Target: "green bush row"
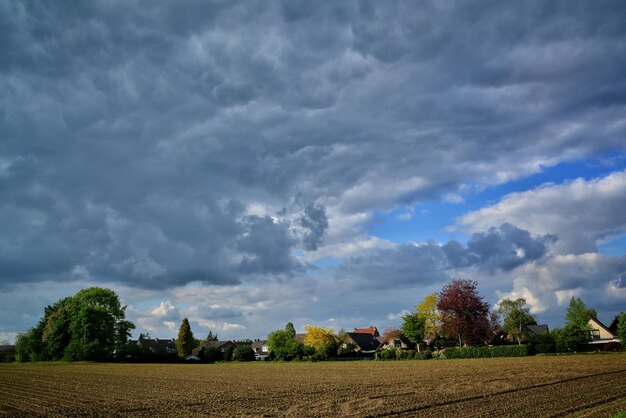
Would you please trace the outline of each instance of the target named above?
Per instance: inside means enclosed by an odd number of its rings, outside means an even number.
[[[505,345],[501,346],[466,347],[454,347],[446,348],[440,351],[438,355],[442,358],[453,359],[483,358],[500,357],[520,357],[528,355],[528,349],[526,345]]]
[[[387,349],[386,349],[375,352],[375,359],[384,361],[393,360],[398,360],[413,359],[424,360],[432,358],[432,353],[428,351],[417,352],[416,350]]]

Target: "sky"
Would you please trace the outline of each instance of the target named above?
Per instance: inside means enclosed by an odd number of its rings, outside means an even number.
[[[493,306],[501,299],[524,297],[538,322],[561,327],[569,299],[580,296],[607,323],[626,306],[626,5],[620,1],[318,1],[118,1],[62,2],[0,1],[0,280],[0,339],[9,340],[38,323],[44,307],[87,286],[115,289],[139,332],[162,338],[175,337],[183,317],[189,318],[195,336],[203,339],[210,330],[222,339],[262,338],[291,321],[300,332],[306,324],[346,329],[374,325],[381,329],[401,325],[402,315],[455,278],[477,281],[479,294]]]

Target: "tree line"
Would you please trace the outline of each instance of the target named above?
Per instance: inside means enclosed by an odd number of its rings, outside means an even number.
[[[527,342],[531,353],[573,352],[587,349],[592,338],[589,320],[597,316],[596,310],[587,307],[581,298],[572,297],[565,314],[565,326],[538,335],[527,332],[525,326],[537,324],[524,299],[502,299],[492,311],[489,305],[477,292],[477,282],[466,280],[455,280],[444,286],[441,292],[429,295],[415,307],[415,311],[404,316],[401,331],[406,338],[416,344],[430,338],[432,347],[456,347]],[[626,347],[626,313],[622,313],[617,317],[619,326],[618,333],[622,343],[622,347]]]
[[[592,338],[588,319],[596,317],[596,311],[587,307],[582,298],[572,298],[566,311],[564,327],[537,335],[525,333],[525,325],[536,325],[536,321],[523,298],[501,300],[494,309],[478,294],[476,281],[454,280],[444,286],[440,292],[428,295],[409,313],[405,314],[400,329],[390,328],[383,333],[383,339],[402,338],[413,344],[413,349],[431,351],[446,347],[455,347],[527,343],[530,353],[571,352],[584,350]],[[122,306],[116,293],[109,289],[93,287],[78,292],[73,296],[64,298],[44,309],[44,315],[35,327],[17,337],[14,352],[14,359],[21,362],[30,361],[81,360],[104,361],[123,358],[141,358],[155,361],[159,353],[141,342],[144,335],[140,335],[139,344],[128,344],[131,330],[136,326],[125,318],[126,307]],[[290,322],[284,328],[271,332],[267,338],[270,359],[288,361],[296,359],[322,360],[353,355],[355,347],[344,329],[335,334],[333,329],[307,325],[303,341],[296,338],[295,326]],[[249,339],[223,351],[208,347],[203,353],[205,360],[211,361],[230,360],[247,361],[256,358]],[[188,319],[183,318],[176,341],[176,354],[180,359],[189,356],[194,348],[208,341],[217,341],[218,337],[210,331],[205,340],[195,340]],[[618,334],[622,343],[622,347],[626,347],[626,312],[618,316]]]

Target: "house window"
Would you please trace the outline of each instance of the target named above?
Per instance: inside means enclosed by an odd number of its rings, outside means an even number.
[[[596,329],[592,329],[594,330],[591,330],[591,338],[595,340],[600,339],[600,330]]]
[[[395,341],[394,339],[394,347],[397,348],[401,348],[401,341],[396,339]]]

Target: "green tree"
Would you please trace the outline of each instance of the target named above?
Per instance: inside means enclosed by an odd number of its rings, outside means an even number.
[[[190,354],[194,347],[195,341],[188,319],[184,318],[179,329],[178,337],[176,341],[177,352],[180,357],[184,357]]]
[[[590,329],[582,328],[572,324],[567,324],[562,328],[553,330],[551,333],[554,337],[557,352],[575,352],[583,349],[590,340]]]
[[[226,361],[232,361],[233,359],[234,348],[231,346],[229,346],[225,348],[223,354],[223,359]]]
[[[296,333],[294,325],[290,322],[288,322],[285,327],[285,330],[291,338],[295,338]]]
[[[303,344],[295,339],[295,333],[288,329],[290,322],[286,328],[287,329],[274,331],[268,335],[268,346],[271,358],[278,360],[289,361],[301,357],[304,352],[304,348]]]
[[[135,325],[125,319],[125,307],[122,306],[116,293],[109,289],[93,287],[79,291],[74,296],[65,298],[44,309],[44,316],[34,328],[20,337],[20,348],[17,356],[19,361],[40,361],[65,359],[70,360],[101,360],[111,357],[116,349],[120,349],[127,339]]]
[[[232,361],[255,361],[255,355],[254,351],[251,346],[247,345],[240,345],[233,350],[232,357]]]
[[[621,312],[618,318],[617,327],[617,334],[620,340],[623,350],[626,350],[626,312]]]
[[[425,324],[426,320],[417,312],[414,313],[408,313],[403,316],[403,323],[401,327],[402,332],[407,339],[411,342],[417,346],[419,352],[419,343],[423,340],[425,332]]]
[[[337,355],[342,356],[346,356],[350,354],[354,353],[356,346],[349,337],[347,332],[343,328],[336,334],[337,346]]]
[[[582,327],[588,325],[589,320],[596,317],[596,311],[592,309],[589,309],[581,298],[576,298],[572,297],[568,306],[566,314],[566,319],[568,324],[572,324],[577,325]]]
[[[202,355],[203,360],[210,363],[214,363],[214,362],[223,360],[224,358],[223,353],[219,350],[218,349],[213,347],[210,347],[205,349]]]
[[[335,336],[336,339],[338,344],[340,345],[349,343],[350,341],[349,337],[346,331],[343,328],[339,330]]]
[[[511,336],[517,340],[518,344],[522,342],[520,340],[523,325],[535,325],[536,323],[535,319],[529,312],[529,310],[526,306],[526,300],[523,298],[519,298],[515,300],[505,299],[499,302],[498,307],[495,312],[504,318],[502,329],[504,333]]]
[[[39,335],[35,335],[39,330],[35,328],[23,333],[17,335],[15,343],[15,360],[18,362],[26,362],[43,360],[39,356],[44,349],[41,338],[40,331],[39,331]]]
[[[529,335],[527,338],[527,342],[528,352],[530,355],[550,353],[554,353],[556,350],[556,344],[555,333],[553,329],[553,332],[546,332],[536,335]]]
[[[572,352],[582,350],[591,340],[591,328],[588,322],[595,314],[594,310],[588,308],[581,298],[576,298],[572,297],[568,306],[566,313],[566,324],[559,332],[555,334],[556,348],[558,352]]]
[[[217,334],[213,335],[212,331],[210,330],[207,336],[206,340],[207,342],[212,341],[218,341],[218,336]]]

